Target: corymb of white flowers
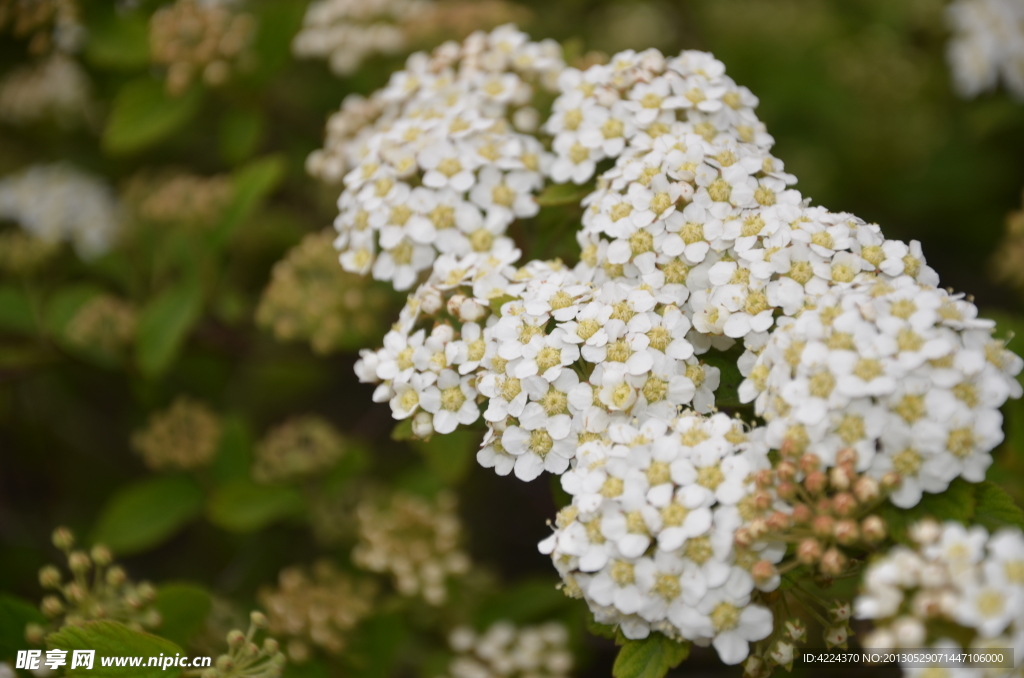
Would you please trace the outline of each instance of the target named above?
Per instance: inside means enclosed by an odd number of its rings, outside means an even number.
[[[583,71],[564,65],[559,47],[506,26],[412,57],[386,88],[365,99],[350,99],[331,122],[327,146],[309,159],[312,172],[326,179],[345,175],[337,226],[341,266],[413,291],[380,350],[364,350],[355,370],[413,436],[424,438],[470,425],[484,429],[478,459],[483,466],[527,482],[545,473],[558,474],[573,503],[560,511],[552,535],[540,544],[563,577],[565,593],[585,599],[599,623],[614,625],[629,640],[659,632],[676,641],[713,645],[725,663],[747,662],[749,673],[788,663],[804,629],[790,607],[811,604],[780,583],[802,572],[825,578],[852,576],[886,537],[887,524],[875,511],[889,502],[908,508],[957,479],[980,481],[1002,436],[999,406],[1022,391],[1014,378],[1023,366],[964,297],[941,290],[919,244],[887,240],[877,225],[808,204],[771,150],[773,140],[754,112],[758,98],[727,76],[723,65],[708,53],[689,51],[668,59],[656,50],[623,52]],[[566,216],[579,247],[578,261],[520,261],[522,247],[552,241],[558,210]],[[827,643],[846,643],[850,602],[828,609]]]

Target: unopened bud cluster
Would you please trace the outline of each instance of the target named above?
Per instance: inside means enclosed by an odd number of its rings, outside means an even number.
[[[220,417],[205,404],[185,396],[179,396],[167,409],[153,414],[145,428],[136,432],[132,437],[131,443],[134,450],[141,455],[147,466],[155,470],[176,469],[191,470],[211,463],[219,445],[222,427]]]
[[[501,676],[509,678],[564,678],[570,675],[573,665],[572,655],[568,649],[568,631],[563,624],[556,622],[518,628],[510,622],[502,621],[494,624],[481,634],[467,627],[456,628],[449,636],[450,647],[458,654],[449,665],[446,678],[483,678],[489,676]]]
[[[132,304],[109,294],[101,294],[87,301],[74,315],[65,328],[67,341],[78,348],[108,356],[115,356],[120,354],[131,345],[135,338],[137,319],[137,312]]]
[[[40,609],[49,621],[48,628],[30,623],[25,630],[26,639],[33,644],[41,644],[47,632],[67,625],[78,626],[93,620],[107,620],[120,622],[136,630],[153,629],[161,625],[161,617],[153,605],[156,594],[154,587],[148,582],[135,583],[130,580],[123,568],[113,563],[113,554],[105,546],[97,545],[88,551],[75,548],[75,537],[67,527],[60,527],[53,532],[52,543],[65,554],[71,576],[67,580],[61,569],[53,565],[44,566],[39,573],[39,582],[43,589],[50,592],[41,601]]]
[[[167,91],[173,95],[181,94],[198,78],[209,86],[217,86],[223,84],[246,56],[246,52],[255,30],[255,18],[250,14],[233,12],[226,3],[202,2],[195,0],[177,0],[171,5],[157,10],[150,19],[150,49],[153,62],[167,68]]]
[[[60,251],[60,242],[38,239],[19,229],[8,229],[0,232],[0,272],[6,275],[15,276],[25,276],[33,274],[40,269]]]
[[[83,68],[72,58],[62,53],[56,53],[42,61],[13,69],[0,80],[0,120],[13,125],[24,125],[51,119],[64,126],[72,126],[90,113],[90,82]]]
[[[0,31],[8,32],[16,38],[27,40],[29,54],[41,55],[54,50],[73,52],[80,47],[85,31],[81,24],[80,9],[76,0],[0,0]]]
[[[177,173],[164,176],[135,176],[125,189],[125,200],[133,204],[138,217],[142,221],[160,225],[182,225],[197,228],[207,228],[213,226],[222,215],[234,195],[234,190],[230,175],[204,176],[186,173]]]
[[[255,318],[259,325],[272,331],[279,341],[308,341],[315,352],[322,355],[348,348],[355,348],[371,337],[379,337],[386,327],[381,315],[391,306],[391,296],[388,290],[361,276],[346,272],[338,265],[337,256],[330,245],[335,235],[329,229],[308,235],[281,260],[274,265],[270,281],[261,298]]]
[[[456,513],[456,501],[452,495],[444,493],[431,500],[400,492],[394,494],[385,508],[380,509],[371,501],[364,501],[357,509],[359,541],[352,554],[353,563],[369,571],[391,574],[397,592],[405,596],[419,596],[432,605],[440,605],[447,600],[447,581],[450,576],[464,574],[470,567],[469,556],[460,548],[461,522]]]
[[[250,616],[250,624],[247,632],[232,630],[226,636],[227,653],[220,655],[215,661],[213,667],[205,670],[200,674],[202,678],[279,678],[287,661],[276,640],[268,636],[259,645],[255,640],[257,634],[268,629],[269,619],[262,613],[254,610]]]
[[[267,632],[283,640],[289,660],[299,663],[307,661],[316,648],[334,656],[343,651],[348,632],[372,611],[375,588],[371,582],[355,580],[339,570],[330,561],[319,561],[308,571],[295,565],[280,572],[278,588],[260,591],[260,602],[267,611]]]
[[[346,445],[345,440],[334,426],[320,416],[309,415],[291,419],[268,432],[256,447],[253,477],[260,482],[286,482],[304,478],[329,469],[343,456]]]

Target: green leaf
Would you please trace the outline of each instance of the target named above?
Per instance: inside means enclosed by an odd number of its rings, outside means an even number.
[[[233,196],[232,201],[225,211],[223,218],[212,233],[213,246],[219,247],[225,244],[233,232],[279,184],[286,172],[286,165],[283,158],[275,155],[258,159],[238,169],[232,176]]]
[[[44,316],[45,327],[50,334],[59,337],[63,334],[67,325],[82,306],[87,302],[104,291],[101,287],[90,284],[75,284],[56,290],[47,300]]]
[[[6,330],[26,334],[34,334],[36,330],[36,323],[31,300],[27,293],[13,285],[2,285],[0,289],[0,330]]]
[[[574,204],[578,205],[582,199],[588,195],[594,188],[589,184],[582,186],[571,183],[564,184],[553,184],[549,185],[537,196],[536,201],[541,207],[557,206]]]
[[[196,281],[188,281],[171,288],[149,301],[140,313],[136,341],[136,356],[138,365],[143,374],[150,377],[158,376],[170,367],[188,333],[199,318],[202,310],[202,290]]]
[[[476,620],[479,627],[484,628],[502,619],[506,619],[518,624],[528,624],[543,621],[554,616],[560,611],[568,607],[573,602],[549,579],[540,579],[525,582],[500,593],[489,600],[482,606]]]
[[[163,83],[147,76],[127,83],[115,96],[109,118],[103,134],[103,148],[111,154],[128,154],[144,149],[164,139],[186,124],[198,113],[202,100],[202,87],[194,87],[179,97],[171,97],[165,91]]]
[[[226,530],[236,532],[249,532],[258,530],[272,523],[301,512],[304,506],[301,494],[293,487],[259,485],[246,478],[239,478],[223,486],[213,493],[207,508],[207,514],[211,523]]]
[[[246,478],[250,477],[253,442],[253,435],[245,420],[237,416],[229,416],[224,420],[219,446],[213,461],[211,469],[215,479],[222,483],[237,478]]]
[[[229,111],[222,119],[219,130],[219,149],[222,156],[228,163],[237,163],[251,156],[256,150],[263,136],[265,121],[263,116],[257,111]]]
[[[160,635],[183,646],[187,646],[192,638],[202,629],[212,605],[211,595],[203,588],[194,584],[182,583],[163,584],[158,590],[154,604],[159,612],[162,620],[158,630]]]
[[[67,675],[94,678],[175,678],[182,672],[180,667],[145,666],[146,659],[140,667],[104,667],[101,659],[109,657],[173,657],[184,652],[179,646],[169,640],[147,633],[133,630],[120,623],[108,621],[92,621],[79,626],[67,626],[47,637],[47,643],[50,648],[68,651]],[[94,668],[88,669],[81,667],[70,670],[72,650],[95,650]]]
[[[391,439],[395,441],[409,441],[415,439],[413,433],[412,422],[411,417],[398,422],[394,427],[390,435]]]
[[[24,634],[26,625],[30,623],[45,625],[47,621],[44,615],[32,604],[20,598],[7,594],[0,594],[0,660],[13,658],[18,650],[26,649],[29,645]]]
[[[113,12],[100,21],[90,23],[88,30],[88,40],[85,51],[85,56],[90,63],[101,68],[129,70],[145,68],[150,61],[148,23],[142,15],[134,13],[121,13]]]
[[[480,445],[481,432],[471,430],[457,430],[447,434],[434,434],[429,441],[415,440],[411,442],[411,446],[425,456],[429,468],[442,480],[447,484],[454,484],[463,478],[470,467],[473,458]]]
[[[1004,489],[990,480],[976,485],[975,490],[975,505],[973,522],[981,525],[992,531],[1005,527],[1012,526],[1024,529],[1024,512]]]
[[[739,387],[744,379],[738,368],[738,359],[743,352],[742,347],[735,347],[725,352],[713,350],[699,357],[702,362],[720,370],[720,386],[715,392],[715,404],[720,407],[739,407],[744,405],[740,400],[738,394]]]
[[[645,640],[629,640],[624,643],[613,665],[612,674],[615,678],[662,678],[671,669],[677,666],[689,656],[690,644],[676,642],[659,633],[651,633]]]
[[[395,664],[404,654],[400,651],[407,642],[409,634],[401,614],[397,613],[373,616],[361,623],[358,633],[354,636],[350,647],[346,652],[346,660],[356,669],[355,673],[364,678],[381,678],[398,673],[392,670]]]
[[[186,524],[202,514],[203,491],[190,477],[183,475],[169,475],[146,479],[121,488],[110,499],[101,513],[94,534],[94,541],[105,544],[116,553],[125,554],[140,552],[162,543]]]
[[[910,543],[907,531],[912,524],[928,516],[944,521],[951,520],[967,524],[975,514],[975,486],[957,477],[944,492],[936,494],[925,493],[919,503],[910,509],[900,509],[887,502],[879,508],[878,513],[886,523],[891,540],[901,543]]]

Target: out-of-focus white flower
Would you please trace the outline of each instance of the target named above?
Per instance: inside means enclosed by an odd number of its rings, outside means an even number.
[[[17,174],[0,179],[0,218],[16,221],[26,232],[42,240],[71,242],[80,257],[90,259],[105,253],[113,247],[121,222],[121,213],[113,191],[102,181],[65,164],[35,165]]]
[[[947,21],[954,34],[947,47],[947,58],[953,73],[954,83],[959,94],[966,98],[973,98],[985,91],[992,90],[1001,81],[1016,98],[1024,100],[1024,5],[1016,0],[954,0],[947,8]]]

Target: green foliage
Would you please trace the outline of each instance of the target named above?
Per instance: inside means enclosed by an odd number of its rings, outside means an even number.
[[[23,290],[19,289],[13,285],[1,285],[0,290],[0,329],[25,334],[32,334],[36,332],[36,322],[31,297]]]
[[[234,197],[227,209],[223,219],[213,233],[213,245],[223,246],[237,227],[252,213],[263,199],[268,196],[282,179],[285,172],[285,164],[283,158],[276,156],[269,156],[252,162],[239,168],[231,177],[234,190]]]
[[[137,363],[142,374],[151,377],[158,376],[170,368],[188,333],[199,319],[202,309],[202,290],[195,280],[187,280],[173,286],[151,300],[142,310],[137,331],[136,352]]]
[[[180,97],[172,97],[166,93],[163,83],[148,77],[142,77],[125,85],[114,99],[110,116],[103,134],[103,145],[108,152],[116,155],[134,153],[160,142],[185,125],[200,111],[204,91],[199,88],[192,88]]]
[[[169,583],[158,588],[154,604],[162,619],[159,629],[159,635],[184,647],[201,631],[212,606],[211,595],[203,588],[194,584],[182,583]]]
[[[474,460],[476,451],[479,449],[482,433],[478,431],[461,429],[445,435],[433,435],[429,441],[414,440],[411,445],[425,457],[428,467],[446,484],[456,484],[464,478]]]
[[[622,646],[615,661],[612,671],[613,678],[661,678],[687,658],[689,654],[690,646],[688,642],[676,642],[659,633],[652,633],[644,640],[626,640]]]
[[[292,487],[259,485],[245,478],[237,478],[216,489],[211,496],[207,508],[207,516],[211,523],[226,530],[234,532],[251,532],[264,528],[270,524],[299,513],[303,509],[304,503],[301,494]]]
[[[890,538],[899,543],[910,543],[907,531],[914,522],[926,517],[932,517],[943,521],[950,520],[968,524],[979,524],[990,530],[1008,526],[1024,527],[1024,513],[1004,489],[990,481],[973,484],[957,478],[950,485],[946,492],[935,494],[924,493],[920,503],[909,509],[899,509],[888,502],[880,507],[878,512],[888,526]]]
[[[52,649],[69,651],[67,675],[97,678],[175,678],[182,672],[179,667],[168,666],[166,670],[161,667],[102,667],[101,658],[122,656],[143,657],[172,656],[183,653],[181,648],[169,640],[147,633],[133,630],[117,622],[95,621],[78,626],[66,626],[59,631],[46,637],[47,645]],[[81,667],[70,670],[70,653],[74,650],[95,650],[96,654],[92,670]]]
[[[46,624],[46,619],[36,606],[18,597],[4,593],[0,593],[0,661],[7,660],[15,656],[18,650],[24,649],[30,645],[25,639],[25,628],[28,623]]]
[[[117,554],[130,554],[146,550],[161,543],[202,513],[203,491],[188,475],[166,475],[143,480],[124,486],[114,493],[99,516],[93,536],[96,542],[104,544]]]
[[[114,11],[90,26],[85,55],[88,61],[97,67],[131,71],[143,68],[148,64],[150,58],[149,47],[148,24],[145,18],[135,13],[121,13]]]
[[[976,486],[975,491],[975,507],[972,522],[982,525],[991,531],[1004,527],[1015,527],[1024,529],[1024,511],[1018,506],[1004,489],[989,480]]]

